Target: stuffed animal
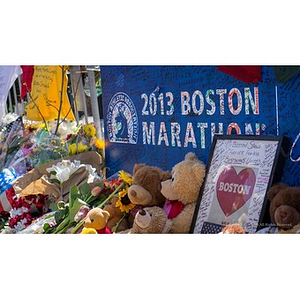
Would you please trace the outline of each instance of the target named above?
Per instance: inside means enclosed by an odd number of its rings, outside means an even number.
[[[122,218],[124,213],[122,212],[121,212],[120,208],[116,206],[117,200],[118,202],[118,197],[113,197],[109,204],[105,205],[103,209],[104,210],[108,212],[109,212],[110,216],[107,223],[107,227],[112,231],[114,231],[116,225],[120,222],[120,223],[116,232],[123,231],[129,228],[130,227],[127,218],[125,218],[121,221]]]
[[[164,181],[161,184],[162,187],[161,192],[167,199],[165,202],[164,209],[171,223],[170,233],[189,233],[191,224],[199,194],[200,188],[204,180],[206,170],[204,163],[199,160],[194,153],[190,152],[185,156],[185,159],[177,164],[172,169],[172,178]]]
[[[110,230],[107,226],[107,223],[110,215],[109,212],[108,212],[96,207],[92,209],[88,212],[83,225],[84,227],[82,231],[80,232],[83,234],[88,234],[92,233],[97,234],[103,233],[107,234],[112,232]]]
[[[135,216],[134,222],[132,228],[119,233],[136,234],[134,233],[143,234],[147,234],[145,233],[151,234],[168,233],[170,228],[169,229],[168,219],[163,209],[157,206],[149,207],[140,209]]]
[[[133,204],[138,205],[145,207],[156,206],[163,206],[165,201],[165,197],[161,192],[161,182],[172,177],[170,171],[164,171],[158,167],[154,166],[150,166],[145,164],[135,164],[133,172],[133,181],[128,191],[128,196],[130,200]]]
[[[270,207],[269,211],[271,220],[278,228],[280,232],[287,232],[291,230],[297,232],[300,228],[299,229],[300,219],[300,187],[292,187],[282,183],[277,183],[270,188],[267,194],[267,197],[270,202]]]

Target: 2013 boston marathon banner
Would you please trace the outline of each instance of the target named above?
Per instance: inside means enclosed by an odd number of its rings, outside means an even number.
[[[260,77],[255,80],[242,80],[238,77],[221,72],[217,66],[101,66],[102,90],[106,145],[107,177],[120,170],[132,173],[134,163],[143,163],[160,167],[165,170],[171,170],[174,165],[184,159],[185,153],[193,152],[206,164],[214,134],[286,135],[290,140],[291,146],[287,157],[282,181],[291,185],[300,185],[300,76],[299,72],[289,78],[279,81],[273,67],[265,66],[259,67]]]

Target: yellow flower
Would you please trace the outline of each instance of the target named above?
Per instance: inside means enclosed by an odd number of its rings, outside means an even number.
[[[89,125],[85,125],[83,128],[84,131],[87,136],[88,137],[92,137],[96,135],[96,131],[95,127],[91,124],[87,124]]]
[[[79,153],[81,153],[87,151],[88,147],[89,146],[85,145],[81,142],[80,142],[77,147],[78,154]]]
[[[77,147],[76,143],[72,143],[74,144],[69,145],[68,150],[69,150],[69,154],[71,155],[75,155],[77,152]]]
[[[96,138],[95,145],[98,149],[104,149],[104,145],[105,145],[104,141],[100,140],[101,139]]]
[[[118,193],[119,198],[115,206],[119,208],[121,212],[129,213],[129,211],[135,207],[135,204],[131,203],[129,199],[127,194],[128,190],[126,189],[124,189]]]
[[[118,193],[119,198],[120,198],[124,197],[127,193],[127,189],[124,189]]]
[[[132,184],[132,177],[131,175],[127,173],[122,170],[123,171],[119,171],[119,179],[121,179],[130,185]]]

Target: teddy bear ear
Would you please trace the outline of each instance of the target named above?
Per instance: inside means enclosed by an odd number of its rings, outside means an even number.
[[[170,171],[166,171],[162,173],[160,177],[160,180],[163,181],[167,180],[172,178],[172,175]]]
[[[185,156],[185,160],[198,160],[198,159],[195,153],[191,152],[187,153]]]
[[[281,183],[277,183],[275,184],[271,187],[267,193],[267,197],[270,202],[271,202],[278,193],[282,190],[286,189],[288,186],[288,185]]]
[[[141,168],[147,165],[145,164],[134,164],[133,174],[134,174]]]
[[[109,217],[110,217],[110,213],[109,212],[104,210],[103,213],[104,216],[106,221],[108,221]]]

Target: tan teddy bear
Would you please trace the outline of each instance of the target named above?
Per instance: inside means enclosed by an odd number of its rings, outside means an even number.
[[[163,206],[165,199],[161,192],[161,182],[172,177],[170,171],[163,171],[162,169],[155,166],[151,166],[144,164],[135,164],[133,172],[133,181],[128,191],[128,196],[131,202],[136,205],[140,205],[144,207],[155,206]]]
[[[205,164],[198,159],[194,153],[190,152],[185,157],[185,159],[177,164],[172,169],[172,178],[161,183],[162,188],[161,192],[167,199],[165,202],[164,209],[169,219],[171,229],[170,230],[171,233],[189,233],[193,216],[195,211],[196,204],[201,186],[204,180],[206,169]]]
[[[145,233],[151,234],[168,233],[170,228],[169,227],[168,219],[166,214],[163,209],[157,206],[147,207],[139,210],[135,216],[134,222],[132,228],[125,231],[119,233],[136,234],[147,234]]]
[[[111,233],[110,229],[107,227],[107,223],[110,215],[109,212],[108,212],[96,207],[96,208],[91,209],[88,213],[86,217],[83,225],[84,227],[81,232],[83,234],[88,234],[93,233],[98,234],[103,233],[107,234]]]

